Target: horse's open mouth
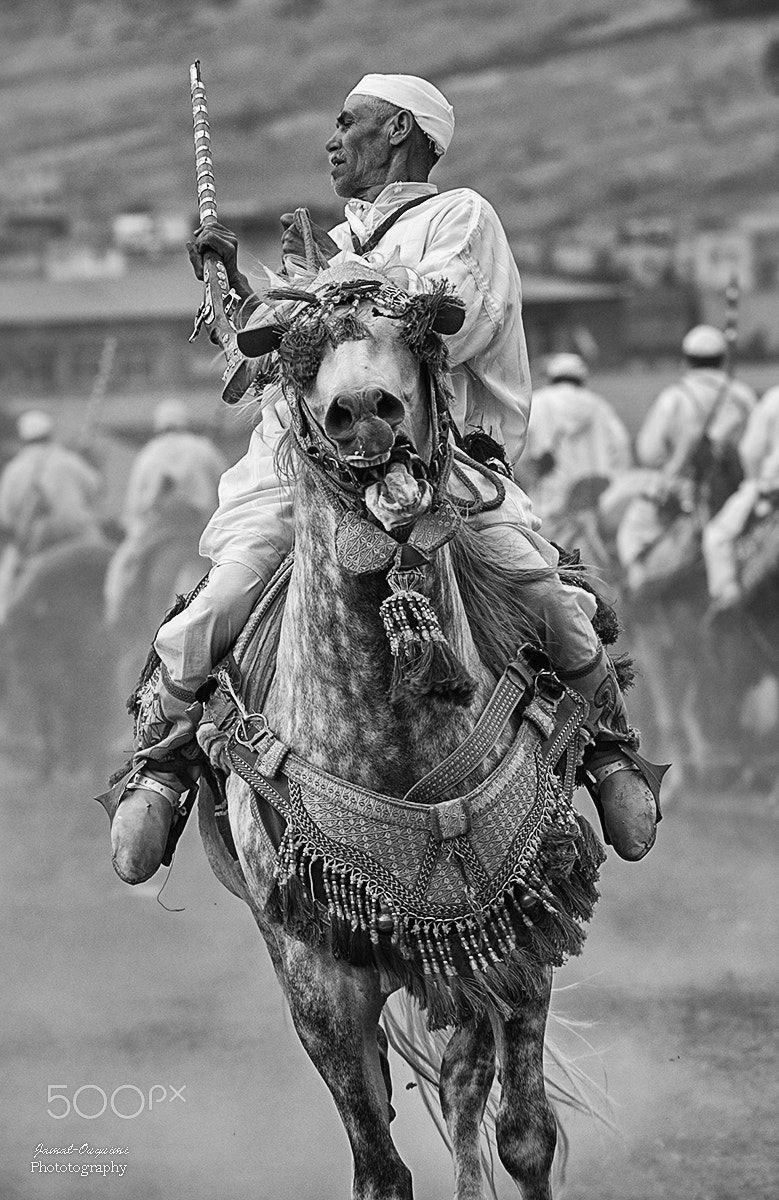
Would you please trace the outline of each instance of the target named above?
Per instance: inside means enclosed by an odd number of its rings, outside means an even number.
[[[427,465],[419,456],[409,438],[404,434],[399,434],[390,449],[385,452],[371,456],[364,456],[358,454],[343,456],[360,484],[366,488],[374,484],[380,483],[386,476],[391,466],[398,463],[403,465],[409,474],[421,482],[429,479],[429,473]]]
[[[367,509],[387,531],[397,530],[414,522],[430,508],[433,494],[427,466],[417,454],[409,439],[400,435],[382,463],[372,465],[363,472],[364,496]]]
[[[345,460],[352,469],[357,472],[365,471],[389,463],[392,451],[389,451],[371,456],[356,454],[345,456]]]

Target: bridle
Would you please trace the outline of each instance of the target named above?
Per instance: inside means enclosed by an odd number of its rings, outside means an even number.
[[[437,304],[450,295],[443,286],[419,296],[409,295],[386,280],[359,279],[330,283],[314,291],[282,288],[268,294],[267,300],[295,301],[292,312],[276,311],[276,324],[281,336],[276,358],[274,380],[280,384],[290,409],[292,437],[299,452],[315,469],[327,492],[344,508],[361,509],[364,481],[354,467],[338,455],[334,445],[311,413],[307,398],[327,348],[365,337],[367,330],[359,315],[361,307],[371,304],[371,315],[399,322],[401,338],[420,363],[423,384],[428,390],[432,451],[426,473],[435,499],[445,492],[452,466],[450,402],[452,398],[447,379],[447,354],[442,338],[429,328]],[[393,452],[393,458],[409,459],[412,453],[401,444]]]

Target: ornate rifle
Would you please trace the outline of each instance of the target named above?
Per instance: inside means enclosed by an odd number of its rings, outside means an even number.
[[[88,451],[95,439],[102,409],[115,359],[118,342],[117,336],[109,333],[104,340],[95,377],[87,404],[78,445],[80,452]]]
[[[223,384],[222,399],[226,404],[233,404],[241,399],[254,380],[254,364],[241,353],[236,340],[236,328],[232,319],[241,298],[230,288],[224,264],[216,253],[207,249],[203,256],[204,298],[195,320],[194,328],[189,340],[193,341],[204,324],[212,340],[221,346],[227,361],[222,377]],[[200,60],[190,65],[190,78],[199,216],[201,224],[217,221],[215,181],[206,95],[200,71]]]
[[[731,275],[725,291],[726,315],[724,334],[727,348],[726,361],[726,371],[729,378],[733,378],[735,374],[738,340],[739,303],[740,297],[740,283],[738,274],[734,271]]]

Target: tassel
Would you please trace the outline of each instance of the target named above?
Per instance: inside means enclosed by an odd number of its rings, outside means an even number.
[[[381,604],[380,613],[395,661],[391,687],[391,699],[395,702],[404,697],[418,697],[435,694],[445,696],[456,704],[466,706],[472,701],[476,688],[476,683],[454,654],[441,629],[436,615],[427,597],[415,591],[397,588],[397,581],[391,571],[388,579],[394,593]]]
[[[348,341],[364,340],[368,335],[368,329],[365,323],[353,312],[347,312],[342,316],[334,318],[329,325],[329,335],[332,346],[337,346]]]
[[[294,876],[281,886],[276,880],[270,891],[266,904],[266,912],[270,920],[284,926],[295,937],[312,947],[321,945],[324,939],[324,928],[315,906],[302,883]]]

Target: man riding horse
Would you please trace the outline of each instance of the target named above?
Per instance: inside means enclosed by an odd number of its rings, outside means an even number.
[[[133,610],[138,608],[154,555],[175,536],[184,543],[191,541],[194,558],[200,535],[214,509],[219,481],[228,464],[225,458],[209,438],[190,429],[191,418],[186,403],[170,397],[156,405],[152,420],[154,436],[145,444],[131,466],[122,514],[125,537],[111,560],[105,582],[106,622],[113,627],[132,624]]]
[[[588,386],[588,367],[578,353],[558,353],[550,356],[545,368],[548,385],[534,391],[526,446],[522,462],[522,482],[533,497],[534,508],[541,519],[546,537],[560,545],[582,547],[580,542],[571,540],[582,527],[581,505],[571,504],[571,491],[578,483],[580,496],[589,482],[593,508],[597,500],[597,492],[632,466],[631,442],[628,432],[612,405]]]
[[[750,415],[738,447],[744,478],[740,485],[706,526],[703,533],[703,548],[712,612],[727,612],[738,606],[743,593],[739,577],[736,547],[739,538],[753,517],[764,517],[776,509],[779,498],[779,387],[775,386],[764,393]]]
[[[453,110],[441,93],[424,79],[402,75],[366,75],[348,95],[327,146],[334,192],[347,201],[344,221],[329,233],[313,229],[318,253],[333,265],[354,261],[392,272],[393,280],[410,292],[446,280],[464,306],[463,326],[448,339],[454,421],[459,431],[488,430],[512,477],[524,445],[530,402],[530,377],[522,323],[520,277],[504,231],[490,204],[469,188],[440,193],[428,180],[431,169],[448,148],[454,129]],[[280,388],[269,384],[261,395],[262,425],[253,434],[247,455],[224,475],[220,487],[220,503],[203,536],[201,549],[214,563],[207,582],[184,610],[161,626],[154,644],[161,663],[155,694],[138,719],[133,767],[102,800],[112,819],[113,862],[118,874],[130,884],[149,878],[162,862],[172,821],[179,819],[183,795],[197,779],[199,751],[194,736],[201,710],[196,693],[234,641],[277,568],[292,547],[292,495],[278,475],[273,454],[290,418]],[[529,500],[511,477],[505,479],[505,499],[499,508],[484,507],[468,520],[512,568],[535,573],[523,593],[530,616],[559,676],[588,700],[590,741],[585,764],[597,796],[607,837],[624,859],[640,859],[655,842],[657,778],[650,787],[612,667],[590,621],[596,608],[592,595],[563,583],[555,571],[559,555],[541,536]],[[223,259],[230,283],[257,325],[259,301],[238,266],[236,237],[220,225],[200,226],[188,250],[197,274],[202,277],[202,254],[209,248]],[[295,216],[285,214],[282,249],[288,269],[304,251],[303,229]],[[485,479],[473,470],[465,494],[485,498]],[[368,387],[360,400],[368,417],[376,399]],[[242,348],[253,353],[249,329]]]
[[[603,499],[610,508],[624,513],[617,536],[617,550],[631,590],[639,593],[645,580],[652,581],[652,565],[647,553],[662,540],[668,524],[667,512],[677,507],[690,513],[700,506],[707,518],[715,513],[738,483],[737,447],[757,398],[751,388],[731,376],[726,368],[727,342],[722,330],[702,324],[688,331],[681,344],[686,368],[680,380],[661,391],[646,416],[636,438],[636,456],[640,469],[626,474],[613,485],[612,495]]]
[[[103,539],[97,506],[102,488],[102,477],[82,456],[57,442],[52,417],[42,410],[28,410],[19,417],[17,428],[21,448],[4,469],[0,478],[0,527],[7,541],[0,559],[0,624],[26,616],[30,596],[58,564],[84,548],[90,550]]]

